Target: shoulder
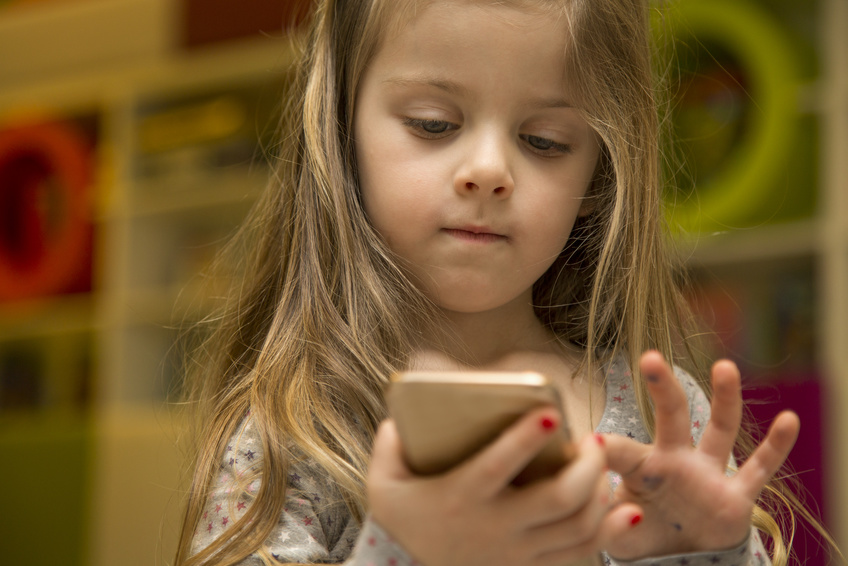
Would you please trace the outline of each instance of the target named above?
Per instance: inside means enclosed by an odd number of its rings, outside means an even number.
[[[327,471],[295,447],[287,449],[289,457],[285,463],[286,482],[287,486],[283,510],[277,521],[277,525],[264,545],[266,550],[286,562],[312,562],[344,557],[349,551],[359,527],[344,503],[337,487],[329,478]],[[265,468],[263,442],[259,428],[248,412],[221,451],[218,470],[212,481],[206,506],[193,540],[193,552],[198,552],[223,535],[250,510],[263,483],[263,474],[275,473]]]

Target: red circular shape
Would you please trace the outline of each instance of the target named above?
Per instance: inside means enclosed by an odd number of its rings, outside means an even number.
[[[75,278],[88,253],[90,226],[88,191],[91,179],[91,153],[85,137],[68,124],[40,123],[0,131],[0,300],[20,300],[59,292]]]

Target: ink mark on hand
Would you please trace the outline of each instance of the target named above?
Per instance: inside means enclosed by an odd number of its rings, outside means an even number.
[[[657,489],[661,486],[665,479],[661,476],[643,476],[643,485],[645,489],[653,491]]]

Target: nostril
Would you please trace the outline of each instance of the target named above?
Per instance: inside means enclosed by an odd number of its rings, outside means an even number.
[[[477,189],[475,184],[471,182],[467,182],[465,186],[466,186],[466,189],[471,190]]]
[[[493,192],[496,194],[501,194],[506,189],[502,186],[495,188]]]

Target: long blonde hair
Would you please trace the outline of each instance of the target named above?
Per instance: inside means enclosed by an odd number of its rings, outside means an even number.
[[[366,218],[360,200],[351,127],[355,97],[364,69],[386,35],[409,18],[416,0],[325,0],[318,3],[283,116],[275,174],[265,194],[227,252],[241,260],[245,277],[234,283],[228,304],[209,321],[213,332],[193,355],[187,397],[196,402],[200,435],[195,469],[176,561],[179,565],[233,564],[259,549],[276,525],[284,505],[288,462],[295,457],[309,457],[326,470],[354,517],[360,521],[366,512],[365,475],[376,426],[386,413],[382,391],[389,375],[406,364],[417,331],[438,326],[437,310],[416,289]],[[675,284],[673,267],[665,250],[661,216],[660,121],[652,71],[647,6],[640,0],[539,0],[566,20],[568,33],[567,75],[581,111],[602,140],[601,156],[590,192],[592,214],[579,220],[563,253],[533,288],[536,314],[559,338],[584,346],[583,370],[590,372],[619,351],[629,356],[637,395],[648,430],[654,430],[650,402],[636,363],[640,352],[653,347],[675,362],[678,350],[693,360],[692,352],[674,346],[687,341],[687,309]],[[210,546],[191,557],[191,541],[226,443],[248,411],[263,445],[260,489],[244,515]],[[533,0],[512,0],[520,6],[540,4]]]

